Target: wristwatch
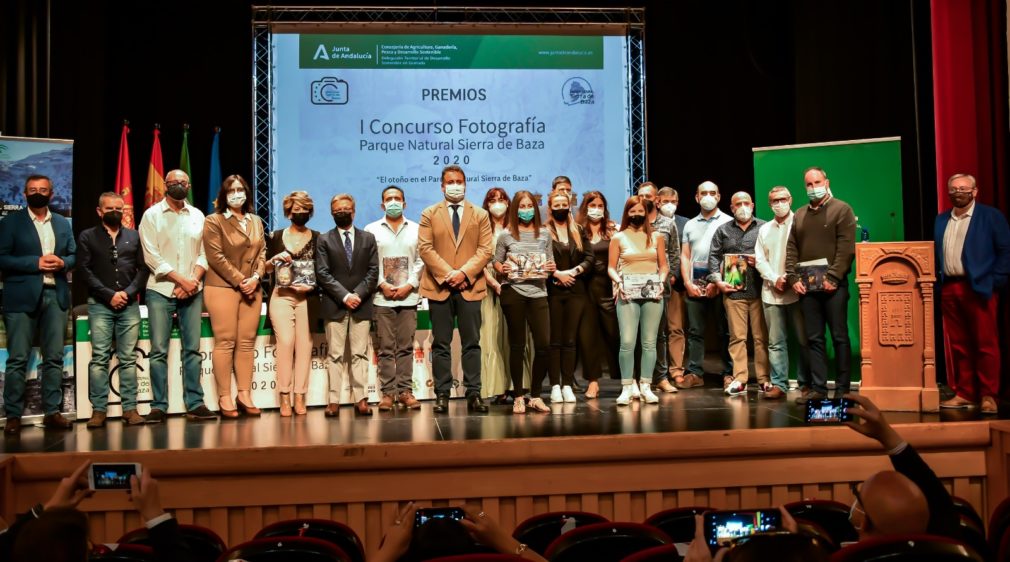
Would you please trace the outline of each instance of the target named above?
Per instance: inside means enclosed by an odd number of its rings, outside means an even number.
[[[36,503],[30,510],[30,512],[34,518],[38,519],[44,511],[44,503]]]

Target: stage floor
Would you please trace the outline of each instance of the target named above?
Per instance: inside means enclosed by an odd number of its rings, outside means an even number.
[[[45,430],[40,426],[26,426],[18,437],[5,437],[0,445],[0,454],[123,451],[281,447],[331,445],[351,445],[580,436],[650,434],[656,433],[805,427],[802,408],[792,401],[799,393],[793,390],[785,401],[764,401],[753,384],[746,396],[729,397],[713,385],[660,396],[658,406],[635,402],[629,406],[617,406],[614,401],[620,390],[619,380],[601,380],[601,399],[585,400],[580,393],[578,403],[553,405],[551,414],[512,415],[511,405],[492,405],[490,414],[469,414],[464,400],[452,400],[448,414],[433,414],[433,401],[424,401],[420,410],[381,412],[373,406],[374,416],[356,417],[350,407],[341,408],[339,419],[326,418],[322,408],[311,408],[306,416],[280,417],[276,410],[264,412],[261,417],[209,422],[190,422],[177,415],[161,425],[124,426],[118,419],[109,420],[104,429],[88,430],[80,419],[69,432]],[[892,423],[977,421],[984,418],[975,410],[943,410],[939,414],[887,413]],[[999,418],[1006,419],[1008,412],[1003,409]]]

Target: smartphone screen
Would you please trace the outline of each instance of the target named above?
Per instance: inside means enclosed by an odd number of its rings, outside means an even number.
[[[846,413],[845,409],[853,406],[852,400],[841,398],[836,399],[831,399],[811,400],[807,402],[805,414],[805,420],[807,424],[821,424],[840,423],[853,420],[851,414]]]
[[[91,465],[90,481],[94,490],[130,490],[130,477],[135,475],[139,476],[138,463],[95,463]]]
[[[432,520],[439,519],[452,519],[458,521],[464,519],[465,513],[461,508],[452,507],[450,508],[425,508],[417,509],[415,513],[415,527],[419,527]]]
[[[704,514],[704,532],[709,545],[714,547],[727,545],[737,538],[751,535],[756,533],[775,531],[781,529],[781,513],[777,510],[758,510],[756,511],[720,511],[708,512]]]

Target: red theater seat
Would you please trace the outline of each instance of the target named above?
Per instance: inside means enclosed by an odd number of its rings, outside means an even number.
[[[554,540],[548,547],[544,556],[552,562],[580,562],[589,561],[598,562],[619,561],[630,555],[643,550],[672,543],[670,537],[660,530],[651,526],[633,523],[617,522],[608,522],[587,525],[568,532]]]
[[[241,560],[248,562],[352,562],[351,558],[337,546],[323,540],[305,537],[280,537],[255,539],[231,548],[220,556],[217,562],[227,562],[233,560]]]
[[[834,544],[839,545],[846,542],[854,542],[859,539],[858,534],[848,519],[850,506],[831,500],[805,500],[787,504],[783,507],[796,519],[803,519],[817,524],[827,532]]]
[[[193,556],[194,562],[215,562],[227,548],[226,544],[213,530],[196,525],[179,524],[178,527],[181,538]],[[141,528],[130,531],[119,538],[118,543],[151,546],[147,528]]]
[[[630,555],[621,560],[621,562],[679,562],[683,559],[674,544],[669,544],[646,549]]]
[[[553,512],[541,514],[531,517],[517,525],[513,533],[513,537],[520,542],[526,544],[532,550],[543,555],[551,542],[561,536],[561,530],[568,519],[574,518],[576,528],[591,524],[607,522],[607,518],[597,514],[586,512],[575,511],[571,512]]]
[[[518,562],[526,560],[520,556],[509,554],[485,553],[475,554],[458,555],[436,558],[428,560],[428,562]]]
[[[674,543],[689,543],[693,540],[695,531],[695,516],[700,515],[712,508],[695,506],[693,507],[681,507],[658,512],[648,517],[644,523],[660,529],[668,535]]]
[[[950,538],[930,535],[900,535],[896,536],[867,539],[843,548],[832,555],[830,562],[985,562],[984,558],[971,547]]]
[[[113,562],[154,562],[156,561],[153,549],[149,546],[134,544],[116,544],[108,545],[102,544],[96,546],[88,556],[88,561]]]
[[[365,558],[364,548],[360,539],[353,529],[339,522],[322,519],[305,518],[280,521],[269,525],[260,530],[254,538],[305,537],[323,540],[336,546],[349,556],[352,562],[364,562]]]

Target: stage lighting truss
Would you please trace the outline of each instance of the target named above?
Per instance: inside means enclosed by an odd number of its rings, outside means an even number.
[[[627,65],[630,109],[627,127],[631,186],[627,186],[630,194],[633,187],[646,180],[647,157],[644,33],[645,29],[645,8],[544,8],[528,7],[506,8],[437,7],[419,8],[387,7],[294,7],[262,5],[252,7],[253,87],[252,91],[254,184],[257,208],[268,223],[272,223],[272,204],[274,197],[271,173],[273,150],[271,146],[271,29],[273,24],[320,24],[327,23],[405,25],[534,25],[552,26],[618,24],[627,26]],[[281,226],[270,224],[271,229]]]

